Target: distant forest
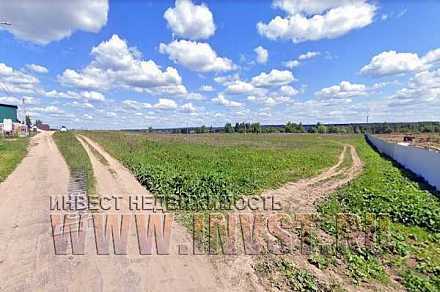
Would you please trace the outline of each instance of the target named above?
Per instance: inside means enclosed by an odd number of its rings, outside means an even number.
[[[342,134],[349,134],[370,133],[375,134],[398,133],[440,133],[440,122],[422,122],[400,123],[381,123],[337,124],[324,124],[318,123],[314,125],[306,125],[289,122],[284,125],[262,125],[259,123],[248,123],[243,122],[239,123],[226,123],[224,127],[209,127],[205,126],[197,127],[178,128],[168,129],[156,129],[150,128],[147,130],[133,130],[131,131],[144,132],[178,133],[185,134],[218,133],[299,133]]]

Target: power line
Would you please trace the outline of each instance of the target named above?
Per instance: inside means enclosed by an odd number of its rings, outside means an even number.
[[[7,94],[6,95],[11,97],[13,96],[9,90],[6,86],[7,85],[5,85],[1,82],[0,81],[0,86],[3,92]]]

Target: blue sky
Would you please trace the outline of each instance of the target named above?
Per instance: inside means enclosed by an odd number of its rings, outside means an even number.
[[[298,0],[242,1],[140,1],[74,0],[70,1],[26,0],[24,5],[2,0],[0,4],[0,20],[12,25],[0,25],[0,103],[25,104],[20,113],[28,112],[33,119],[41,119],[56,127],[63,125],[74,128],[105,129],[215,125],[220,126],[227,122],[256,121],[266,124],[284,123],[289,121],[309,123],[365,122],[367,114],[373,122],[439,120],[440,98],[440,18],[440,2],[436,1]]]

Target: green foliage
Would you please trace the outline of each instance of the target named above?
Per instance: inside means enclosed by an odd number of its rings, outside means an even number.
[[[288,133],[304,133],[305,131],[303,126],[301,122],[300,124],[293,123],[289,121],[286,125],[285,128],[285,132]]]
[[[440,287],[440,283],[437,277],[437,281],[434,281],[434,280],[411,271],[407,271],[403,276],[404,282],[404,284],[408,291],[413,292],[434,292],[439,291]]]
[[[362,252],[354,253],[348,249],[345,256],[346,261],[348,265],[348,272],[351,277],[355,283],[366,280],[371,279],[377,280],[381,282],[388,282],[388,277],[383,267],[378,259],[367,252]]]
[[[196,133],[200,134],[203,133],[208,133],[209,131],[209,129],[204,125],[203,124],[200,128],[196,128]]]
[[[18,164],[23,158],[27,152],[27,147],[29,142],[29,138],[4,139],[0,137],[0,182],[4,181],[11,172],[15,169]]]
[[[290,260],[278,256],[274,257],[272,257],[259,262],[255,268],[256,271],[270,281],[273,286],[282,291],[331,291],[332,289],[323,283],[319,282],[314,276],[307,271],[296,267]]]
[[[415,182],[410,174],[394,165],[393,162],[383,158],[368,145],[363,141],[357,145],[357,149],[363,161],[366,162],[363,175],[344,188],[338,191],[336,195],[346,209],[352,212],[361,214],[366,212],[377,214],[386,214],[395,222],[423,227],[435,232],[440,232],[440,200],[428,191],[421,188],[419,183]]]
[[[28,127],[29,129],[32,125],[31,119],[29,115],[26,115],[25,118],[25,123]]]
[[[312,264],[318,268],[322,270],[327,268],[331,265],[335,265],[335,259],[333,256],[329,255],[322,255],[319,253],[314,253],[309,257],[308,261]]]
[[[113,155],[122,161],[135,175],[141,183],[154,193],[181,202],[181,208],[188,210],[199,210],[207,207],[209,202],[222,201],[244,195],[254,194],[266,189],[279,186],[286,182],[317,174],[320,170],[335,163],[342,146],[329,141],[322,140],[318,137],[297,137],[258,135],[195,135],[186,140],[184,136],[174,135],[138,135],[115,132],[88,132],[87,135],[102,145]]]
[[[63,156],[71,172],[75,172],[79,171],[85,174],[87,178],[87,189],[89,196],[95,194],[95,180],[91,163],[89,157],[87,153],[81,144],[77,139],[74,132],[58,132],[53,135],[54,140],[59,150]]]
[[[234,128],[232,127],[231,123],[226,123],[224,128],[224,132],[227,133],[232,133],[234,132]]]
[[[247,123],[241,122],[243,123],[236,123],[234,127],[229,123],[226,123],[224,128],[224,132],[227,133],[234,133],[232,132],[241,133],[261,133],[262,131],[260,123]]]
[[[326,126],[319,123],[317,125],[317,132],[321,134],[323,134],[327,133],[327,128]]]
[[[355,213],[359,215],[371,213],[381,216],[387,216],[391,221],[388,225],[384,240],[376,242],[375,249],[370,251],[360,250],[352,250],[344,255],[348,266],[348,273],[356,281],[371,278],[382,279],[383,271],[382,266],[386,265],[402,276],[405,287],[411,291],[439,291],[440,261],[440,203],[438,198],[427,190],[408,173],[377,153],[362,139],[346,139],[346,143],[354,144],[365,165],[363,174],[346,186],[335,193],[318,208],[322,217],[321,227],[332,235],[336,233],[334,216],[339,213]]]

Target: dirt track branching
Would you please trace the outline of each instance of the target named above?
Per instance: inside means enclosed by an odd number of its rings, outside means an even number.
[[[355,145],[360,156],[365,164],[363,174],[345,187],[339,190],[320,206],[319,210],[322,215],[329,218],[338,213],[371,214],[386,216],[390,221],[388,228],[389,236],[387,241],[380,245],[374,250],[363,249],[352,251],[346,255],[347,273],[356,283],[371,280],[383,281],[384,277],[383,271],[387,268],[390,276],[394,277],[410,291],[440,291],[440,200],[430,188],[418,181],[416,177],[401,169],[391,161],[377,153],[362,139],[355,139],[350,142]],[[323,223],[324,229],[331,234],[336,229],[329,221]]]
[[[324,139],[308,136],[274,135],[199,135],[189,138],[183,135],[145,135],[129,134],[118,132],[88,132],[84,134],[100,144],[115,157],[123,162],[134,174],[140,182],[156,195],[173,196],[184,202],[183,209],[190,210],[199,210],[204,208],[208,198],[221,200],[223,198],[257,194],[266,189],[278,187],[287,182],[315,175],[321,170],[334,164],[343,146]]]

